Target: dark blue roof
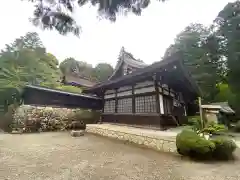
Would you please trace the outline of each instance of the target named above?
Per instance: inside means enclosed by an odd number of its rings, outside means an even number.
[[[82,97],[90,98],[95,99],[102,99],[96,96],[87,95],[87,94],[74,93],[61,90],[53,89],[39,86],[31,85],[26,85],[25,88],[35,89],[40,90],[51,92],[54,92],[67,95]]]

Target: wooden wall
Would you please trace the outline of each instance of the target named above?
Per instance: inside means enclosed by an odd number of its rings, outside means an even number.
[[[186,117],[185,106],[183,98],[181,94],[176,92],[165,84],[161,84],[157,82],[151,81],[146,81],[133,85],[135,86],[126,86],[116,89],[108,90],[105,92],[104,101],[105,103],[103,113],[102,121],[107,122],[111,122],[127,124],[152,125],[155,126],[175,126],[186,122]],[[139,103],[143,102],[148,104],[140,104],[145,107],[143,109],[139,109]],[[126,103],[123,105],[123,101]]]
[[[139,100],[139,97],[145,97],[144,102],[147,102],[146,97],[153,98],[149,96],[155,96],[154,103],[156,103],[156,107],[154,112],[152,111],[140,112],[143,113],[150,113],[167,114],[171,114],[173,113],[173,106],[175,110],[177,108],[184,110],[183,105],[184,107],[184,101],[181,93],[176,92],[165,84],[160,84],[153,81],[146,81],[133,85],[135,86],[127,86],[121,87],[117,89],[106,90],[105,92],[104,99],[105,103],[105,108],[103,109],[108,109],[107,113],[118,113],[117,109],[119,99],[127,99],[131,98],[132,100],[132,113],[138,113],[136,112],[137,106],[137,100]],[[115,101],[117,102],[113,105],[116,107],[111,110],[116,109],[116,111],[109,111],[109,108],[106,107],[107,106],[109,105],[109,101]],[[174,111],[174,112],[178,112],[178,114],[182,111]],[[182,112],[183,115],[186,112]]]

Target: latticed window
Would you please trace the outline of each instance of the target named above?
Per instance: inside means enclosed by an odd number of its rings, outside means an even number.
[[[155,95],[152,95],[148,96],[140,96],[135,98],[135,103],[136,113],[156,113],[156,97]]]
[[[118,101],[117,108],[117,112],[120,113],[132,113],[132,98],[126,98],[122,99],[119,99]]]
[[[115,100],[107,100],[106,102],[105,100],[104,108],[104,112],[107,113],[115,113]]]

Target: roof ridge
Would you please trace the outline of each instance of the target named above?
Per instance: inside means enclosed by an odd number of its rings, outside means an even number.
[[[124,49],[122,49],[120,53],[123,53],[119,55],[125,54],[128,55],[131,59],[132,60],[137,61],[135,62],[139,62],[145,64],[146,64],[144,61],[139,58],[137,60],[133,55],[133,54],[129,52]]]

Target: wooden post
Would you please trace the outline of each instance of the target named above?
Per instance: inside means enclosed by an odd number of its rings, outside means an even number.
[[[199,108],[200,118],[202,128],[204,128],[205,124],[204,126],[203,115],[201,104],[201,97],[198,97]]]

